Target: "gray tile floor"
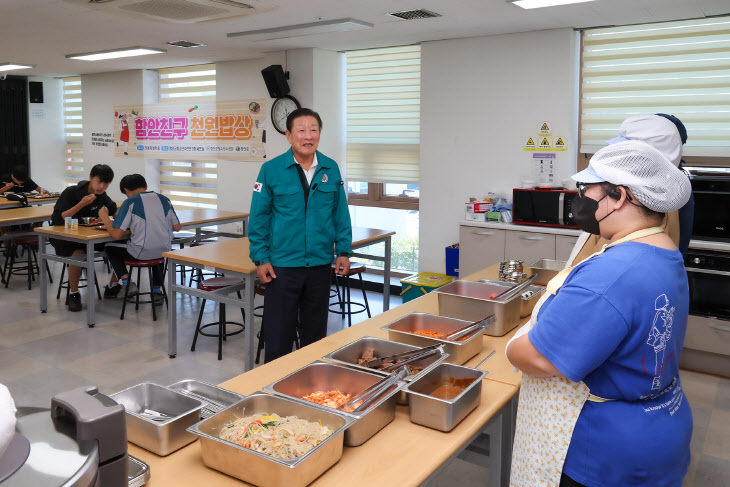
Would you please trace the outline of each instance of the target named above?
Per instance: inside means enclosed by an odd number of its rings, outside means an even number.
[[[190,351],[199,305],[199,299],[186,296],[178,296],[179,336],[179,353],[176,359],[168,359],[166,352],[166,311],[161,311],[157,322],[153,322],[149,305],[143,305],[138,312],[129,309],[124,321],[119,320],[121,301],[102,300],[98,305],[97,326],[91,330],[85,323],[85,313],[70,313],[54,295],[61,266],[53,263],[54,283],[49,294],[49,312],[41,315],[38,306],[38,283],[29,292],[21,279],[13,280],[8,289],[0,288],[0,382],[7,385],[18,405],[48,407],[55,393],[83,385],[96,384],[102,392],[111,393],[144,381],[169,384],[187,377],[218,384],[243,372],[243,334],[229,338],[224,347],[223,360],[217,361],[217,339],[201,337],[195,352]],[[694,429],[691,448],[693,460],[683,486],[722,487],[730,485],[730,380],[684,371],[681,376],[694,414]],[[487,476],[485,468],[456,459],[429,485],[439,487],[485,485]],[[330,315],[328,333],[334,333],[347,326],[337,315]],[[371,309],[376,314],[382,309],[382,295],[368,292]],[[216,308],[209,302],[204,319],[214,321],[217,317]],[[102,285],[108,281],[108,275],[100,264],[96,270]],[[367,319],[363,313],[354,317],[353,324]],[[401,299],[394,295],[390,306],[397,306]],[[229,312],[230,319],[241,318],[234,312]],[[257,318],[253,326],[257,332],[260,324]],[[359,296],[359,291],[352,291],[354,299]]]

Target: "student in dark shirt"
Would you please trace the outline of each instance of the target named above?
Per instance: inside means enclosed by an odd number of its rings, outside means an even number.
[[[118,205],[105,193],[114,176],[113,170],[107,165],[98,164],[91,169],[89,181],[82,181],[76,185],[65,189],[54,206],[51,222],[52,225],[64,225],[66,216],[78,219],[85,217],[98,217],[100,207],[106,207],[110,215],[116,214]],[[68,302],[68,311],[81,311],[82,307],[78,285],[81,273],[81,267],[69,265],[68,270],[70,292]],[[80,243],[54,239],[49,239],[58,256],[67,257],[85,255],[86,246]]]
[[[26,166],[19,165],[14,168],[11,173],[3,176],[2,179],[2,185],[0,188],[0,194],[11,193],[22,193],[36,191],[41,192],[42,188],[30,178],[29,172]]]

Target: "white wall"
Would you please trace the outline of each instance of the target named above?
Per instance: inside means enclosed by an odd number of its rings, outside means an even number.
[[[60,79],[35,76],[28,78],[28,81],[37,81],[43,83],[44,103],[29,103],[29,138],[31,178],[42,187],[54,191],[60,191],[65,188],[63,158],[65,146],[65,141],[63,131],[63,104],[62,83]]]
[[[521,174],[528,172],[532,154],[522,150],[523,137],[535,135],[540,121],[552,121],[554,135],[567,135],[569,151],[557,153],[557,182],[568,177],[574,172],[576,162],[577,120],[575,114],[577,102],[576,73],[576,33],[571,29],[554,30],[423,43],[422,51],[420,219],[420,270],[440,272],[444,271],[444,247],[458,241],[458,221],[463,219],[465,201],[471,196],[481,197],[491,190],[511,197],[511,189],[519,186]]]
[[[84,160],[87,171],[97,164],[108,164],[114,171],[115,177],[107,192],[112,199],[121,200],[125,197],[119,190],[118,182],[124,175],[134,173],[142,174],[148,181],[151,188],[155,189],[159,180],[158,171],[158,160],[138,157],[119,158],[114,156],[113,148],[91,146],[91,134],[100,132],[115,133],[113,113],[115,105],[139,105],[156,102],[156,75],[155,71],[133,70],[129,71],[82,75],[83,105],[82,109],[84,130]]]

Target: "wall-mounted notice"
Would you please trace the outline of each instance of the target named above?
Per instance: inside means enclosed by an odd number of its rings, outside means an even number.
[[[559,136],[551,137],[553,131],[552,124],[547,121],[542,121],[537,126],[537,130],[535,135],[523,138],[523,151],[533,151],[537,150],[546,151],[567,151],[568,139],[563,136]]]
[[[264,143],[265,99],[187,103],[174,103],[115,106],[113,144],[115,157],[146,157],[198,159],[223,159],[243,161],[261,161],[265,159]]]
[[[104,133],[92,132],[91,137],[91,145],[98,147],[108,147],[112,146],[115,142],[114,134],[110,133]]]

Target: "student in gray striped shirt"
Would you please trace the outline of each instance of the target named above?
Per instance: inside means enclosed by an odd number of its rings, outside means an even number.
[[[124,260],[148,260],[162,258],[162,253],[170,250],[174,231],[179,231],[181,226],[170,200],[165,196],[148,190],[145,178],[139,174],[130,174],[120,180],[120,190],[128,197],[119,209],[113,222],[109,218],[108,211],[100,210],[99,215],[110,235],[116,239],[122,239],[128,229],[131,233],[129,240],[106,244],[105,249],[109,261],[114,270],[109,285],[105,286],[104,298],[111,299],[118,297],[130,278],[128,270],[124,264]],[[164,300],[162,293],[163,273],[163,265],[153,267],[153,297],[155,304],[161,304]],[[129,296],[138,293],[137,284],[129,282]]]

